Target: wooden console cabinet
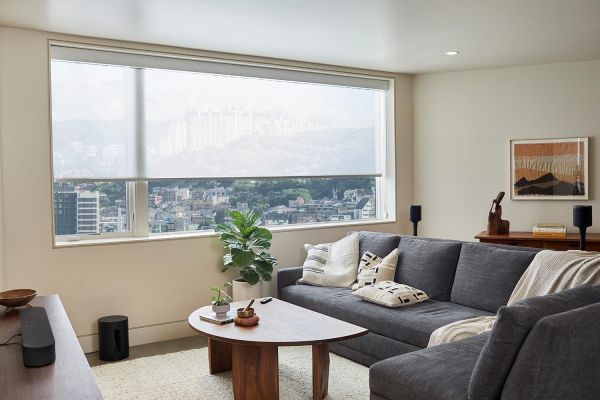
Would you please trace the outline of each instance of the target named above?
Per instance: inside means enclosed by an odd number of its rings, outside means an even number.
[[[92,372],[60,300],[57,295],[36,297],[32,302],[32,306],[45,307],[55,340],[56,360],[54,364],[36,368],[27,368],[23,366],[21,345],[12,345],[0,347],[0,399],[5,400],[101,400],[102,397]],[[7,312],[0,310],[0,341],[4,341],[20,331],[20,324],[19,315],[17,310]],[[15,338],[12,342],[17,342],[21,339]]]
[[[508,234],[496,235],[488,234],[486,230],[474,236],[481,242],[508,245],[540,248],[554,250],[577,250],[579,247],[579,234],[575,233],[569,233],[566,238],[546,238],[534,237],[531,232],[511,232]],[[586,238],[586,250],[591,251],[600,251],[600,234],[596,233],[587,233]]]

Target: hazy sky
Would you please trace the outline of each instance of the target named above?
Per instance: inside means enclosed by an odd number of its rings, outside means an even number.
[[[216,111],[229,107],[260,111],[279,110],[297,119],[313,118],[334,120],[340,127],[363,127],[376,125],[375,120],[381,113],[380,107],[383,103],[383,92],[375,90],[269,80],[161,70],[145,70],[146,118],[151,121],[163,121],[182,116],[186,110]],[[100,119],[107,120],[122,119],[131,109],[133,90],[133,68],[120,67],[59,61],[52,61],[52,79],[53,117],[55,121],[74,119]]]

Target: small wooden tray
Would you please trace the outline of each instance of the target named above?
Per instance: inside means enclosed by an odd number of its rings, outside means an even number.
[[[257,325],[259,321],[259,319],[258,315],[254,315],[251,317],[244,318],[238,317],[234,318],[234,323],[239,326],[247,326],[245,327]]]

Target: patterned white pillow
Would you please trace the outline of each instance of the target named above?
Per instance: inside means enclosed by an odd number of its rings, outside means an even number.
[[[399,253],[399,249],[394,249],[392,252],[382,259],[382,258],[369,251],[364,252],[359,264],[357,282],[351,289],[354,290],[383,281],[393,281],[395,274]]]
[[[391,281],[383,281],[372,285],[361,288],[353,292],[353,294],[364,300],[388,307],[399,307],[417,303],[427,300],[429,297],[426,293],[418,289]]]
[[[338,287],[350,287],[356,280],[358,264],[359,244],[359,237],[358,233],[354,233],[336,242],[328,244],[311,245],[305,244],[305,248],[308,254],[303,266],[303,276],[297,283],[321,286]]]

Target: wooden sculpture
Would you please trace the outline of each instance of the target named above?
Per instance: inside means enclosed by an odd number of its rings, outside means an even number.
[[[488,219],[488,225],[487,229],[489,234],[508,234],[510,225],[509,220],[501,220],[502,214],[502,207],[500,204],[506,192],[501,191],[493,201],[489,212]]]

